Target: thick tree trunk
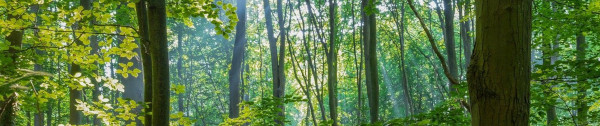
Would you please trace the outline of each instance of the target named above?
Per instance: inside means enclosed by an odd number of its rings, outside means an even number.
[[[150,43],[148,31],[148,19],[146,1],[141,0],[136,3],[136,14],[138,21],[140,41],[139,47],[140,46],[143,70],[144,92],[144,103],[151,103],[152,101],[152,62],[149,50]],[[152,115],[146,113],[145,118],[144,124],[147,126],[152,126]],[[145,108],[145,113],[152,112],[152,106],[153,105],[149,104],[149,108]]]
[[[337,2],[334,0],[329,0],[331,7],[330,5],[329,12],[330,29],[329,44],[329,52],[325,52],[327,53],[328,73],[328,85],[329,105],[330,117],[332,120],[332,126],[336,126],[338,125],[337,118],[337,47],[336,40],[335,42],[337,32],[336,29],[336,8]]]
[[[240,84],[242,67],[242,63],[243,55],[245,51],[246,41],[246,0],[237,0],[237,15],[239,20],[236,27],[236,31],[234,47],[231,68],[229,72],[229,98],[230,102],[229,107],[229,118],[238,118],[240,110],[239,105],[240,101]]]
[[[148,31],[150,43],[150,51],[152,62],[152,99],[152,125],[164,126],[169,125],[170,93],[169,69],[168,50],[167,34],[166,25],[166,13],[165,0],[148,0],[148,25],[153,27],[148,27]]]
[[[528,125],[529,118],[530,98],[530,84],[531,52],[530,48],[531,42],[532,0],[515,0],[511,1],[499,0],[476,0],[476,15],[478,23],[476,25],[476,41],[471,63],[467,75],[471,107],[472,126],[507,125]]]
[[[365,8],[369,8],[374,9],[376,5],[376,0],[362,0],[363,14],[364,19],[363,20],[364,27],[363,28],[364,43],[363,44],[365,49],[364,51],[365,61],[366,77],[367,93],[369,101],[370,114],[371,124],[377,123],[379,114],[378,112],[379,102],[379,81],[377,65],[377,58],[376,47],[377,43],[376,36],[376,15],[371,11],[365,11]]]

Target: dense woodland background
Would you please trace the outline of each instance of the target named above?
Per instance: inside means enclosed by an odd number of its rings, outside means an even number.
[[[600,125],[600,0],[0,0],[0,126],[111,125],[304,125],[485,125]]]

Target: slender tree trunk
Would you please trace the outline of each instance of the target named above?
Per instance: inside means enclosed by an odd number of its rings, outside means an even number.
[[[450,73],[453,79],[458,77],[458,73],[456,57],[454,34],[454,13],[453,4],[452,0],[443,0],[444,8],[444,15],[445,29],[444,38],[446,50],[446,52],[448,60],[448,65]],[[456,91],[456,89],[454,89],[455,84],[450,83],[450,91]]]
[[[308,79],[304,74],[304,72],[300,71],[304,80],[304,81],[306,84],[306,86],[303,86],[301,81],[300,80],[297,76],[297,72],[293,72],[295,78],[300,85],[301,87],[301,89],[306,96],[307,98],[307,102],[309,107],[310,115],[311,115],[314,126],[316,126],[318,125],[314,112],[314,108],[312,102],[312,98],[310,94],[310,86],[311,88],[310,81],[310,75],[308,75]],[[292,46],[290,43],[289,50],[291,55],[292,61],[292,66],[294,71],[297,71],[297,65],[299,68],[299,62],[298,62],[293,54]],[[306,40],[307,39],[303,35],[305,42]],[[301,33],[303,34],[305,33]]]
[[[499,0],[475,0],[477,22],[476,27],[476,41],[471,63],[467,75],[472,116],[471,125],[476,126],[505,125],[528,125],[529,118],[530,98],[530,83],[531,53],[530,46],[531,44],[532,0],[515,0],[511,1]]]
[[[472,51],[472,41],[470,35],[469,36],[471,20],[464,20],[466,21],[461,21],[460,26],[460,35],[462,39],[463,43],[463,50],[465,59],[465,63],[464,67],[466,68],[470,63]],[[459,12],[459,19],[462,20],[466,17],[464,16],[469,16],[471,11],[470,8],[470,0],[464,0],[463,3],[464,1],[463,5],[458,5],[459,9],[462,12]],[[460,4],[462,0],[458,0]]]
[[[181,85],[185,87],[185,83],[183,75],[183,68],[182,70],[183,64],[183,46],[184,48],[183,41],[184,29],[184,25],[183,23],[179,23],[177,27],[176,25],[177,32],[178,30],[177,37],[177,46],[178,44],[177,51],[178,57],[176,66],[177,76],[177,82]],[[185,92],[179,92],[181,93],[177,94],[177,107],[179,112],[184,112],[184,96]]]
[[[369,101],[370,114],[371,124],[377,123],[379,114],[378,112],[379,102],[379,81],[377,65],[377,55],[376,50],[377,42],[376,37],[377,39],[376,32],[376,16],[373,10],[365,11],[365,9],[374,9],[376,5],[376,0],[362,0],[363,14],[365,18],[363,20],[363,24],[366,24],[363,28],[364,43],[363,44],[365,49],[364,51],[365,59],[366,77],[367,93]]]
[[[270,5],[268,0],[263,0],[264,4],[266,22],[267,26],[267,30],[271,55],[272,70],[273,78],[273,96],[276,98],[283,98],[285,86],[284,70],[283,70],[285,43],[284,18],[283,19],[282,5],[281,0],[278,0],[277,11],[279,19],[278,23],[280,28],[280,33],[279,37],[280,41],[280,45],[279,56],[277,50],[277,40],[274,36],[272,21]],[[284,111],[285,113],[285,108],[283,104],[283,99],[279,106],[282,111],[277,114],[285,118]],[[275,120],[278,124],[283,125],[283,120]]]
[[[330,117],[332,120],[332,126],[336,126],[338,125],[337,114],[337,54],[336,33],[337,35],[336,26],[336,22],[337,14],[336,16],[337,2],[334,0],[329,0],[330,4],[329,13],[330,25],[329,23],[330,28],[329,45],[329,52],[325,52],[327,53],[328,71],[328,85],[329,103]]]
[[[279,50],[278,69],[278,77],[280,82],[276,85],[277,89],[277,94],[273,94],[278,98],[281,98],[282,100],[279,107],[282,110],[278,114],[284,118],[285,118],[285,106],[283,100],[285,93],[285,74],[284,76],[285,71],[284,67],[285,59],[285,43],[287,31],[286,33],[285,28],[285,24],[284,20],[285,20],[283,13],[283,9],[282,7],[283,5],[282,0],[277,0],[277,8],[278,22],[280,31],[279,40]],[[283,125],[284,124],[284,120],[277,120],[275,121],[279,123],[277,124]]]
[[[34,126],[43,126],[44,124],[44,114],[40,107],[40,103],[39,102],[35,104],[36,110],[35,114],[34,115]],[[38,4],[33,4],[35,5],[31,5],[30,10],[31,8],[30,13],[40,14],[39,13],[39,9],[40,5]],[[42,64],[37,63],[35,64],[34,65],[34,71],[43,71],[43,67]],[[38,16],[36,16],[35,27],[39,26],[41,23],[40,19],[42,19]],[[36,49],[35,52],[35,54],[39,56],[44,55],[44,53],[42,50]],[[33,30],[34,34],[35,37],[39,37],[39,30]]]
[[[557,123],[557,117],[556,108],[554,104],[554,102],[556,102],[555,98],[553,99],[546,99],[550,102],[547,102],[546,106],[545,104],[547,124],[549,126],[555,126]],[[551,49],[554,53],[550,56],[550,64],[553,65],[558,59],[558,54],[559,42],[560,34],[557,34],[554,41],[551,46]],[[555,85],[548,85],[548,91],[544,91],[544,95],[548,97],[549,96],[550,96],[552,92],[551,93],[552,87]],[[552,11],[555,12],[557,11],[557,7],[556,7],[554,2],[551,3],[552,9]],[[556,78],[556,76],[552,77],[552,78]]]
[[[152,86],[153,92],[152,107],[152,125],[164,126],[169,125],[170,93],[169,68],[168,51],[168,47],[166,25],[166,13],[165,0],[148,0],[148,25],[153,27],[148,27],[150,44],[150,51],[152,62]]]
[[[584,125],[588,125],[587,119],[589,106],[587,104],[587,99],[586,101],[587,93],[587,89],[585,85],[589,85],[583,81],[587,79],[583,77],[578,77],[577,88],[578,90],[576,102],[577,110],[577,119],[578,123],[576,124]],[[577,58],[578,62],[580,65],[578,66],[585,66],[584,60],[586,60],[586,51],[587,45],[585,36],[581,32],[576,35],[576,40]]]
[[[148,104],[149,108],[145,108],[145,114],[146,112],[144,123],[147,126],[152,126],[152,115],[147,113],[152,112],[152,105],[147,103],[152,103],[152,66],[151,58],[149,50],[150,43],[148,31],[148,19],[146,2],[145,0],[141,0],[136,3],[136,15],[138,20],[138,24],[139,28],[138,33],[140,37],[140,46],[142,62],[144,87],[144,103]]]
[[[357,92],[358,90],[357,97],[358,104],[357,109],[357,116],[356,120],[358,125],[360,125],[362,120],[362,88],[361,81],[362,73],[361,75],[362,65],[362,52],[359,60],[356,46],[357,48],[355,37],[356,33],[356,29],[355,27],[356,25],[355,20],[356,18],[355,13],[355,9],[354,5],[355,5],[354,0],[352,0],[351,6],[352,28],[352,41],[353,45],[354,63],[355,68],[356,67],[357,74],[357,79],[356,83],[357,85]],[[360,39],[358,40],[361,42],[362,42]],[[359,44],[359,46],[361,45],[363,44]]]
[[[232,61],[231,69],[229,72],[229,97],[230,101],[229,108],[229,118],[237,118],[239,115],[240,109],[239,111],[240,95],[240,84],[242,67],[242,63],[243,55],[245,51],[246,41],[246,0],[237,0],[237,15],[239,20],[236,27],[236,31],[234,47]]]
[[[83,91],[70,88],[69,91],[70,98],[69,107],[69,124],[76,125],[81,125],[82,123],[83,115],[81,111],[76,110],[76,100],[78,99],[82,99],[82,92]],[[81,67],[77,64],[71,64],[71,67],[69,71],[69,74],[74,75],[81,72]],[[91,1],[89,0],[80,0],[80,5],[81,7],[82,5],[85,10],[90,10],[91,8]],[[73,29],[79,29],[82,27],[78,26],[82,23],[78,23],[76,24],[75,24]],[[84,46],[82,42],[78,40],[76,40],[76,44],[80,46]],[[78,37],[77,36],[77,34],[73,33],[74,38]]]

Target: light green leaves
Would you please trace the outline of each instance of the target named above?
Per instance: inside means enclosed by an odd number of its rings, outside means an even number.
[[[183,85],[173,84],[171,88],[171,90],[175,92],[177,94],[184,93],[185,91],[185,85]]]
[[[123,69],[119,69],[115,71],[116,73],[121,74],[124,78],[128,78],[130,73],[133,77],[138,77],[138,74],[142,71],[136,68],[132,70],[127,69],[135,64],[132,63],[134,62],[128,62],[127,64],[121,63],[117,64]]]
[[[596,110],[600,109],[600,100],[596,101],[595,104],[594,102],[592,106],[590,106],[589,111],[598,111]]]

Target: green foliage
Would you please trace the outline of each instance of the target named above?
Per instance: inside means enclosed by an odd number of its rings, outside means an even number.
[[[384,125],[408,125],[415,126],[436,125],[453,125],[457,126],[468,125],[470,124],[470,118],[467,116],[465,116],[464,109],[462,109],[461,105],[456,102],[451,101],[447,101],[434,108],[430,112],[422,113],[408,117],[404,118],[395,119],[385,122]]]
[[[282,111],[278,106],[299,102],[303,102],[307,100],[300,97],[290,95],[286,95],[283,99],[281,98],[267,98],[259,99],[256,101],[245,101],[239,104],[243,108],[240,114],[240,117],[231,119],[232,118],[226,118],[223,123],[219,124],[221,126],[238,126],[243,125],[247,123],[253,126],[273,126],[277,125],[274,120],[285,120],[286,123],[290,121],[283,116],[278,115],[279,112]]]

